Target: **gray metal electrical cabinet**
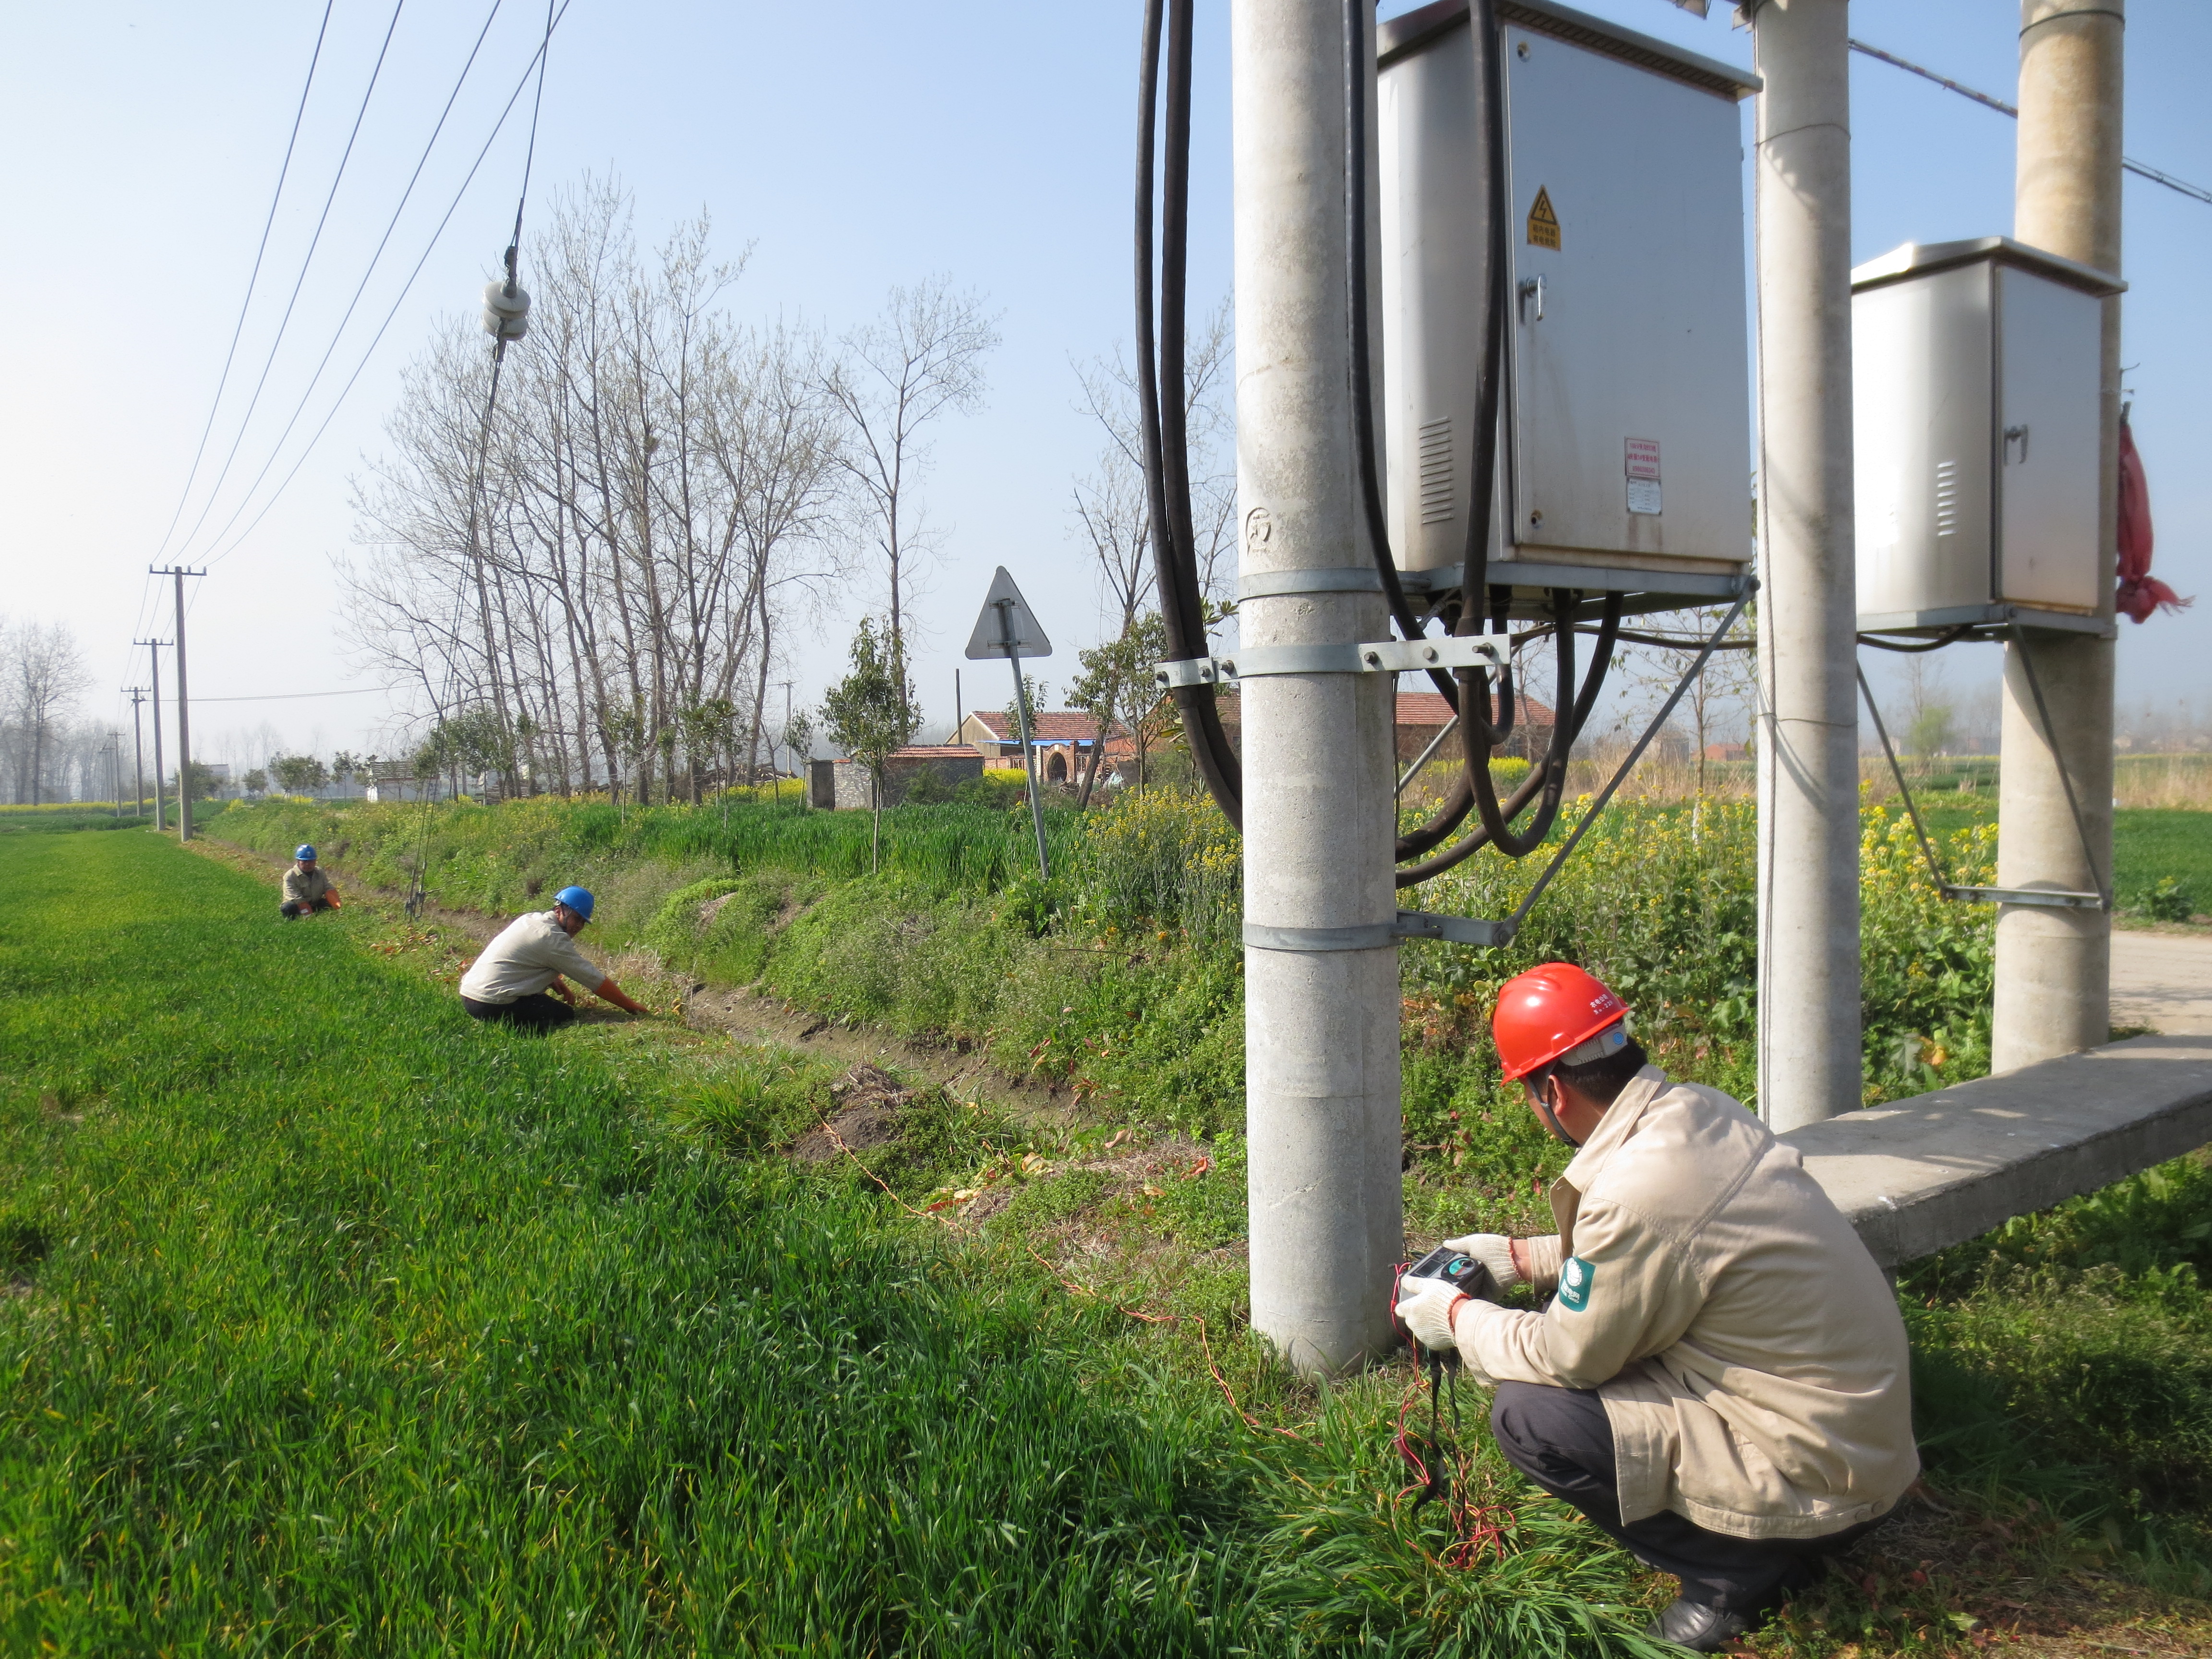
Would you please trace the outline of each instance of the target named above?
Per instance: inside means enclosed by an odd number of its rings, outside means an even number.
[[[1511,296],[1492,580],[1533,593],[1548,586],[1647,592],[1702,600],[1733,592],[1752,553],[1751,465],[1740,100],[1758,85],[1737,70],[1540,0],[1504,0]],[[1378,26],[1378,141],[1383,407],[1392,536],[1403,567],[1448,586],[1467,551],[1474,416],[1483,325],[1484,183],[1480,167],[1475,58],[1466,0],[1443,0]]]
[[[1923,629],[2027,619],[2057,627],[2099,626],[2101,301],[2124,286],[2100,271],[1997,236],[1933,245],[1906,244],[1853,271],[1853,304],[1856,583],[1861,629]]]

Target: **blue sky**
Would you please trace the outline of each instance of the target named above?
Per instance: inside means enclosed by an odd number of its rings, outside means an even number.
[[[1095,588],[1068,520],[1069,485],[1096,453],[1071,368],[1124,340],[1136,3],[854,5],[825,11],[662,0],[575,0],[554,40],[532,191],[538,204],[589,168],[617,173],[634,191],[644,236],[707,206],[725,252],[752,251],[734,306],[750,316],[803,315],[837,331],[865,319],[890,285],[939,271],[984,292],[1002,316],[988,409],[942,429],[927,496],[945,550],[920,611],[927,635],[919,672],[933,714],[950,719],[951,671],[994,565],[1012,569],[1062,648],[1042,675],[1054,685],[1098,629]],[[10,235],[0,273],[0,485],[7,500],[0,611],[69,621],[100,676],[93,713],[129,714],[112,689],[144,677],[128,642],[157,622],[143,573],[172,516],[228,343],[322,7],[313,3],[41,7],[15,0],[0,15],[0,111]],[[503,132],[346,403],[277,504],[200,585],[191,618],[195,691],[208,699],[335,690],[362,684],[335,643],[332,561],[351,544],[348,480],[379,452],[399,370],[441,317],[470,311],[503,245],[522,164],[520,123]],[[2131,177],[2127,185],[2128,362],[2160,530],[2160,572],[2204,606],[2123,633],[2122,697],[2212,700],[2211,623],[2211,337],[2202,274],[2212,267],[2212,209]],[[325,348],[489,2],[410,0],[229,490],[251,477]],[[2013,124],[1883,65],[1854,60],[1855,258],[1897,245],[2009,230]],[[392,11],[388,0],[339,0],[234,379],[258,374]],[[534,48],[544,12],[508,0],[331,371],[350,374]],[[2212,57],[2212,7],[2139,2],[2129,32],[2129,153],[2185,177],[2212,183],[2212,106],[2191,79]],[[2009,0],[1857,0],[1855,33],[2008,99],[2016,82],[2017,6]],[[1202,6],[1193,290],[1202,301],[1229,285],[1224,6]],[[373,747],[388,711],[378,694],[201,705],[202,749],[266,720],[293,745]],[[1749,35],[1652,0],[1586,0],[1587,10],[1744,64]],[[793,666],[804,700],[838,668],[840,625],[881,599],[854,590]],[[1953,668],[1961,690],[1986,673],[1984,651]],[[305,431],[321,419],[331,383],[311,403]],[[226,544],[192,542],[193,563]]]

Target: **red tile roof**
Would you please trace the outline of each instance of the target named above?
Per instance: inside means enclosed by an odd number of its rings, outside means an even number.
[[[1078,711],[1034,711],[1031,715],[1031,741],[1048,743],[1091,742],[1097,737],[1099,723],[1092,715]],[[981,724],[994,742],[1018,744],[1019,738],[1015,722],[1005,711],[972,711],[967,718]]]
[[[1450,707],[1441,695],[1434,692],[1400,692],[1396,698],[1395,724],[1404,727],[1438,727],[1450,719]],[[1539,726],[1553,725],[1554,716],[1550,708],[1516,688],[1516,722]]]

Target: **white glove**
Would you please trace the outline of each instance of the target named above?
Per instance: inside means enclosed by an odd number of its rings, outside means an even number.
[[[1421,1346],[1434,1352],[1455,1348],[1451,1317],[1453,1307],[1471,1298],[1443,1280],[1423,1278],[1404,1279],[1395,1309],[1396,1316]]]
[[[1509,1237],[1495,1233],[1477,1233],[1444,1241],[1444,1246],[1474,1258],[1488,1270],[1501,1291],[1510,1290],[1528,1282],[1514,1262]]]

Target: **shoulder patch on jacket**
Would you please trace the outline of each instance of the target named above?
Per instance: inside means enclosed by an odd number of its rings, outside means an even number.
[[[1558,1300],[1570,1311],[1580,1311],[1586,1308],[1595,1273],[1594,1265],[1579,1257],[1569,1257],[1562,1266],[1559,1274]]]

